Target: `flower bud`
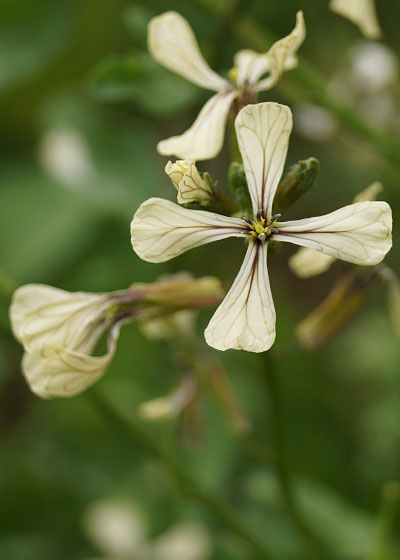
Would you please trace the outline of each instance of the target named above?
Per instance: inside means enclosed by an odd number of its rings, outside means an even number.
[[[178,191],[177,199],[179,204],[184,204],[192,202],[202,202],[210,199],[213,194],[209,186],[200,175],[197,169],[195,162],[191,160],[179,160],[174,163],[170,161],[166,164],[165,171]]]
[[[189,376],[185,376],[179,386],[172,392],[169,395],[144,402],[138,406],[138,414],[142,419],[150,421],[157,421],[164,420],[176,417],[183,409],[187,407],[196,394],[197,384],[195,377]]]
[[[281,213],[289,208],[304,194],[314,185],[319,171],[319,161],[315,158],[309,158],[306,160],[302,160],[296,163],[288,172],[279,185],[274,200],[274,212]]]

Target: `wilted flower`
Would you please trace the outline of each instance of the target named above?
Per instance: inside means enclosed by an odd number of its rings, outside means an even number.
[[[375,9],[374,0],[330,0],[330,9],[348,19],[358,26],[362,33],[367,37],[373,39],[378,39],[381,35],[381,30],[377,18]]]
[[[322,253],[308,247],[301,247],[289,260],[289,266],[296,275],[301,278],[309,278],[320,274],[327,271],[335,261],[335,257]],[[374,182],[361,192],[354,198],[353,203],[376,200],[377,196],[382,190],[382,184],[379,182]]]
[[[22,371],[32,391],[42,398],[74,396],[88,388],[103,375],[114,355],[121,325],[125,322],[134,318],[145,320],[156,319],[192,307],[215,305],[221,301],[223,293],[219,280],[212,277],[204,277],[150,284],[135,284],[128,290],[97,294],[81,292],[72,293],[49,286],[37,284],[24,285],[14,292],[10,309],[10,319],[13,333],[26,350],[22,360]],[[108,350],[104,356],[92,356],[97,343],[109,327]]]
[[[72,293],[49,286],[37,284],[30,284],[18,288],[14,293],[10,310],[10,320],[14,335],[24,347],[25,353],[22,362],[22,371],[32,391],[42,398],[49,398],[57,396],[73,396],[88,388],[103,375],[114,354],[119,331],[120,322],[116,322],[112,309],[114,302],[113,294]],[[91,352],[108,326],[112,326],[108,341],[108,352],[103,356],[91,356]]]
[[[297,64],[296,52],[303,42],[305,35],[305,27],[302,11],[297,12],[296,26],[290,34],[274,44],[267,53],[261,54],[251,50],[241,50],[235,55],[234,62],[235,67],[230,72],[231,82],[216,74],[208,65],[203,58],[194,34],[188,22],[178,13],[170,11],[152,19],[149,25],[148,45],[151,54],[159,63],[197,85],[217,92],[203,107],[192,126],[183,134],[159,142],[157,149],[163,155],[174,155],[178,157],[199,160],[214,158],[221,149],[223,143],[225,124],[231,105],[235,99],[240,98],[245,106],[251,99],[253,94],[270,89],[277,83],[284,71],[294,68]],[[267,78],[262,77],[268,73]]]
[[[166,164],[165,171],[178,191],[177,197],[178,203],[183,204],[193,202],[202,202],[206,200],[209,200],[212,195],[211,189],[204,179],[200,175],[197,169],[195,162],[191,160],[179,160],[173,163],[170,161]]]
[[[212,318],[205,332],[207,343],[221,351],[231,348],[257,352],[268,350],[275,340],[275,311],[270,289],[266,261],[268,242],[272,239],[310,247],[335,258],[362,265],[375,265],[381,261],[391,246],[391,210],[386,202],[358,202],[326,215],[307,219],[279,222],[279,216],[272,213],[273,200],[284,166],[292,124],[292,115],[288,107],[274,103],[262,103],[244,107],[238,114],[235,123],[239,147],[241,152],[253,208],[253,219],[229,217],[205,211],[185,209],[167,200],[152,198],[142,204],[134,216],[131,226],[131,239],[134,250],[142,259],[155,263],[167,261],[194,247],[229,237],[242,237],[249,241],[245,258],[238,275],[230,290]]]

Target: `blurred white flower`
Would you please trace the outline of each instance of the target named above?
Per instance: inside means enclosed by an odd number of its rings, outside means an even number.
[[[55,128],[45,133],[42,137],[39,146],[39,160],[47,172],[57,181],[73,189],[80,189],[83,185],[88,184],[97,174],[96,170],[93,164],[89,148],[85,138],[77,130],[70,128]]]
[[[91,504],[84,514],[82,522],[84,531],[101,553],[105,554],[107,558],[114,559],[140,559],[147,549],[148,530],[144,517],[139,510],[126,500],[109,498],[101,500]]]
[[[373,39],[378,39],[381,35],[381,30],[377,19],[374,0],[330,0],[330,9],[348,19],[358,26],[362,33],[367,37]]]
[[[211,554],[211,544],[209,535],[203,526],[198,523],[192,522],[181,522],[176,524],[159,537],[153,541],[152,550],[152,560],[207,560]]]
[[[239,113],[235,122],[236,132],[253,207],[253,219],[240,219],[199,210],[188,210],[164,199],[152,198],[142,204],[134,216],[131,226],[131,237],[132,245],[137,254],[146,261],[158,263],[167,261],[194,247],[229,237],[241,237],[249,241],[243,264],[230,290],[212,318],[205,332],[207,344],[223,351],[230,348],[258,352],[269,350],[275,339],[275,311],[270,288],[266,261],[268,241],[272,239],[310,247],[335,258],[362,265],[374,265],[380,262],[391,247],[391,210],[386,202],[358,202],[326,215],[308,219],[278,222],[279,216],[272,213],[273,200],[284,167],[292,125],[292,114],[288,107],[274,103],[261,103],[244,107]]]
[[[209,186],[201,176],[197,169],[195,162],[191,160],[179,160],[173,163],[170,161],[166,164],[165,171],[178,191],[177,197],[178,203],[183,204],[193,202],[202,202],[211,198],[212,192]]]
[[[353,78],[361,89],[367,88],[371,92],[382,90],[395,83],[398,77],[398,64],[396,55],[390,48],[381,43],[370,41],[363,41],[352,49],[350,53],[351,71]]]
[[[137,410],[140,417],[149,421],[157,421],[169,419],[177,417],[182,410],[184,410],[192,400],[196,394],[197,384],[196,378],[190,375],[183,376],[183,379],[179,386],[167,396],[161,397],[144,402],[139,405]]]
[[[201,523],[186,521],[176,523],[155,539],[150,539],[147,523],[142,513],[133,505],[127,501],[109,498],[101,500],[91,505],[83,515],[83,529],[94,545],[109,560],[207,560],[211,554],[211,540],[208,532]]]
[[[296,127],[296,131],[309,140],[317,142],[324,142],[330,140],[338,130],[338,124],[335,118],[326,110],[316,105],[309,103],[302,103],[295,106],[294,110]]]
[[[90,386],[103,375],[114,354],[119,331],[119,324],[115,324],[110,332],[107,353],[103,356],[94,356],[90,355],[105,329],[111,325],[113,299],[110,294],[94,294],[82,292],[72,293],[49,286],[38,284],[29,284],[19,288],[14,292],[10,309],[10,321],[14,335],[24,347],[25,351],[22,362],[22,371],[32,391],[42,398],[61,396],[66,397],[76,395]]]
[[[231,82],[216,74],[208,65],[202,56],[195,36],[188,22],[177,12],[170,11],[154,18],[149,22],[148,41],[149,50],[154,59],[167,68],[199,86],[217,92],[204,106],[192,126],[183,134],[159,142],[157,149],[163,155],[174,155],[183,159],[203,160],[215,157],[222,148],[226,121],[231,105],[235,99],[241,98],[245,106],[255,93],[271,89],[279,80],[284,71],[294,68],[297,64],[296,52],[305,39],[305,28],[303,14],[300,10],[297,14],[296,25],[290,34],[274,44],[267,53],[261,54],[251,50],[241,50],[235,55],[234,62],[235,66],[230,73]],[[268,73],[267,78],[262,77]]]
[[[333,257],[322,253],[307,247],[301,247],[289,260],[289,266],[296,275],[301,278],[309,278],[320,274],[328,270],[332,264],[336,259]],[[361,192],[353,199],[353,203],[376,200],[377,196],[382,190],[382,184],[379,182],[374,182]]]

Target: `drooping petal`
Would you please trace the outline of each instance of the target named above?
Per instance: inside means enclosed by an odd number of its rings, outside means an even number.
[[[335,260],[335,258],[315,250],[308,247],[301,247],[289,260],[289,266],[296,275],[301,278],[309,278],[318,275],[327,271]]]
[[[391,209],[386,202],[379,201],[377,202],[361,202],[349,205],[324,216],[286,222],[276,224],[279,233],[274,235],[274,240],[291,242],[298,245],[309,247],[336,258],[360,265],[375,265],[380,263],[392,245],[391,233],[392,219]]]
[[[36,284],[29,284],[19,288],[14,292],[10,309],[10,320],[14,335],[27,349],[37,346],[67,346],[76,350],[86,351],[86,346],[91,344],[92,340],[96,340],[106,326],[104,319],[112,302],[108,294],[96,294],[81,292],[72,293],[46,285]]]
[[[263,209],[268,219],[271,217],[273,199],[282,174],[286,158],[290,134],[292,129],[292,114],[289,107],[275,103],[262,103],[254,105],[248,105],[241,110],[236,119],[235,124],[239,146],[248,183],[254,214]]]
[[[250,243],[242,266],[230,290],[216,311],[205,331],[205,337],[208,344],[219,350],[235,349],[256,352],[262,352],[268,350],[275,341],[275,311],[271,293],[266,261],[267,246],[259,243]]]
[[[367,37],[371,39],[378,39],[381,35],[381,30],[377,18],[375,9],[374,0],[330,0],[330,9],[348,19],[358,26],[362,33]]]
[[[148,47],[153,58],[170,70],[180,75],[199,86],[216,91],[220,91],[229,87],[229,83],[213,71],[204,60],[200,50],[195,36],[188,22],[178,12],[170,11],[154,18],[150,21],[148,29]]]
[[[41,347],[36,346],[31,350],[25,352],[22,361],[22,370],[28,384],[33,392],[42,398],[47,399],[55,397],[69,397],[79,394],[96,382],[105,372],[114,355],[121,323],[117,323],[110,331],[108,351],[104,356],[92,356],[88,353],[75,351],[66,347],[51,346]],[[91,348],[86,350],[89,352],[93,349],[94,343],[92,343]]]
[[[260,81],[252,90],[258,92],[270,89],[278,82],[283,72],[297,66],[297,61],[296,52],[304,41],[306,32],[303,13],[302,11],[298,11],[296,17],[296,23],[295,27],[291,33],[274,44],[266,54],[269,63],[265,65],[265,71],[259,74],[259,78],[266,70],[270,71],[268,77]],[[258,67],[261,71],[261,65],[259,61]]]
[[[135,214],[131,224],[131,240],[133,248],[140,258],[147,261],[157,263],[169,260],[194,247],[233,236],[244,236],[243,232],[246,228],[242,219],[232,218],[210,212],[185,209],[172,202],[157,198],[151,198],[142,204]]]
[[[199,161],[216,157],[222,148],[225,132],[225,127],[227,118],[232,101],[237,95],[237,91],[221,92],[211,97],[203,107],[191,127],[182,134],[159,142],[157,146],[158,152],[163,155],[172,155],[184,159],[190,159]]]

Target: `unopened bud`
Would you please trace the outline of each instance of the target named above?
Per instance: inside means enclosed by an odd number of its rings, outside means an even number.
[[[184,204],[192,202],[203,202],[210,199],[213,193],[207,182],[203,179],[197,169],[195,162],[191,160],[178,160],[173,163],[170,161],[166,164],[165,171],[178,191],[177,199],[179,204]]]
[[[302,160],[296,163],[288,172],[283,180],[278,187],[274,201],[274,212],[283,212],[289,208],[314,185],[319,171],[319,161],[315,158],[309,158],[306,160]]]

